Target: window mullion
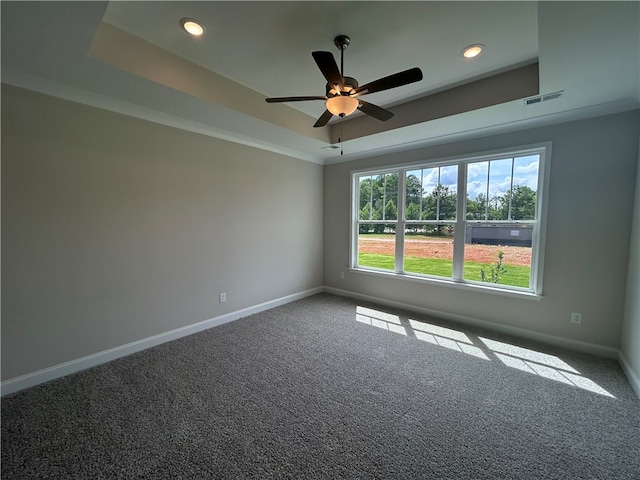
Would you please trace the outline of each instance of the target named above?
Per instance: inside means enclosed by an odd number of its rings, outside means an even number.
[[[373,175],[371,175],[370,180],[370,200],[369,205],[370,203],[369,214],[369,220],[373,220],[373,183],[374,185]]]
[[[490,189],[490,183],[491,161],[489,161],[487,167],[486,193],[485,211],[484,220],[489,220],[489,216],[488,216],[490,201],[489,195]]]
[[[423,201],[424,195],[423,195],[424,175],[424,169],[421,169],[420,188],[420,214],[419,219],[422,220],[423,218]]]
[[[438,167],[438,176],[436,188],[436,215],[435,219],[440,221],[440,207],[441,187],[440,180],[441,169],[442,168]]]
[[[453,261],[453,268],[452,275],[454,280],[463,280],[464,260],[465,231],[466,225],[465,218],[466,190],[467,162],[463,162],[458,166],[457,189],[456,222],[454,232]]]
[[[406,188],[406,171],[402,170],[398,174],[397,211],[395,252],[395,273],[404,273],[404,252],[405,230],[405,206],[406,196],[405,192]]]
[[[510,187],[510,191],[508,207],[508,220],[512,220],[512,205],[513,191],[514,185],[513,180],[514,176],[515,158],[511,158],[511,170]]]
[[[386,193],[387,175],[389,174],[384,174],[383,177],[384,178],[383,185],[383,191],[382,212],[382,220],[385,220],[386,208]]]

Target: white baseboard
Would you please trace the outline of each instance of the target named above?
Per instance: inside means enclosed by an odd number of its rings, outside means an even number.
[[[394,301],[331,287],[324,287],[325,292],[391,307],[407,310],[448,320],[463,324],[484,328],[489,330],[537,341],[547,344],[557,346],[612,359],[619,359],[619,350],[611,347],[574,340],[497,323],[442,311]]]
[[[89,355],[1,382],[0,387],[1,395],[7,395],[31,387],[117,359],[157,345],[205,330],[257,313],[310,296],[324,292],[323,287],[317,287],[239,310],[206,320],[149,337],[123,345]]]
[[[620,352],[618,360],[626,376],[639,399],[640,399],[640,375],[633,370],[631,366],[622,352]]]
[[[208,329],[257,313],[313,295],[324,292],[387,306],[416,312],[516,336],[609,358],[617,359],[634,390],[640,398],[640,377],[632,369],[622,353],[614,348],[564,338],[491,322],[403,303],[330,287],[317,287],[246,308],[116,347],[0,382],[1,396],[6,395],[59,378],[126,356],[151,347]]]

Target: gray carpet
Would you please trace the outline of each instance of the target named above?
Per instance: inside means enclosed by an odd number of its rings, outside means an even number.
[[[301,479],[640,479],[640,404],[616,362],[468,328],[427,317],[321,294],[184,338],[2,399],[2,479],[42,478],[61,479],[195,479],[218,478],[247,479],[293,478]]]

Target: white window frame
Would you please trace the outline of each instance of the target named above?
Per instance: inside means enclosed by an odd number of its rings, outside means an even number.
[[[382,276],[455,287],[519,297],[542,299],[544,247],[546,234],[547,202],[552,142],[538,144],[467,155],[414,162],[406,164],[351,171],[351,216],[349,262],[350,271],[370,275]],[[441,167],[454,164],[458,165],[457,190],[457,204],[453,252],[453,273],[451,278],[404,272],[404,239],[407,222],[405,218],[406,199],[405,184],[407,171],[423,168]],[[536,218],[534,222],[520,222],[516,220],[496,221],[467,220],[465,211],[467,192],[467,166],[471,163],[527,156],[527,155],[539,155],[538,176],[536,199]],[[470,281],[463,278],[465,238],[464,232],[467,224],[496,224],[515,225],[519,223],[533,224],[532,250],[530,288],[526,288]],[[358,177],[365,175],[376,175],[398,173],[397,220],[378,221],[377,223],[395,224],[395,266],[394,271],[358,266],[359,209],[359,190]],[[375,221],[363,223],[376,223]]]

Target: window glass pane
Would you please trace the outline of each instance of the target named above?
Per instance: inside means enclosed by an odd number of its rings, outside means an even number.
[[[422,170],[423,206],[421,220],[437,220],[437,189],[439,182],[439,168],[427,168]]]
[[[398,174],[396,173],[382,175],[383,179],[381,180],[384,190],[382,209],[382,220],[397,220],[397,209],[398,187]]]
[[[458,170],[457,165],[451,165],[453,166],[441,167],[440,171],[439,198],[439,213],[438,220],[456,220],[457,200],[457,174]]]
[[[514,220],[534,220],[536,217],[536,205],[539,159],[539,155],[532,155],[534,156],[518,157],[514,159],[514,167],[513,184],[511,200],[511,218]]]
[[[454,224],[445,225],[423,224],[408,224],[405,232],[404,255],[404,272],[438,276],[452,278]]]
[[[420,220],[422,213],[423,192],[422,185],[422,170],[407,171],[406,176],[405,215],[405,220]]]
[[[466,216],[467,220],[487,220],[488,180],[489,162],[474,162],[467,165],[467,193]]]
[[[359,220],[372,220],[372,196],[373,176],[361,176],[359,179]]]
[[[468,164],[467,185],[467,199],[466,220],[535,220],[535,213],[539,158],[538,154],[512,159],[504,159],[488,162],[476,162]]]
[[[488,196],[489,200],[488,219],[497,220],[508,220],[509,208],[509,194],[511,187],[512,158],[497,160],[489,162],[489,177]]]
[[[380,220],[382,219],[384,200],[384,175],[378,175],[372,178],[372,220]]]
[[[379,224],[360,224],[358,238],[358,266],[369,267],[395,271],[395,224]]]
[[[359,220],[397,220],[398,175],[397,172],[372,176],[362,176],[358,177],[359,192],[359,202],[358,200],[359,211],[358,216]]]
[[[442,167],[436,167],[422,170],[422,187],[423,191],[422,212],[421,220],[455,220],[456,216],[457,182],[457,173],[458,169],[457,165]],[[415,210],[412,206],[411,214],[415,214]]]
[[[527,186],[533,190],[537,191],[538,176],[540,157],[539,153],[535,155],[530,155],[522,157],[516,157],[514,160],[514,185],[523,185]]]
[[[533,225],[484,225],[470,224],[466,226],[464,257],[464,279],[472,281],[529,288],[531,267]]]

